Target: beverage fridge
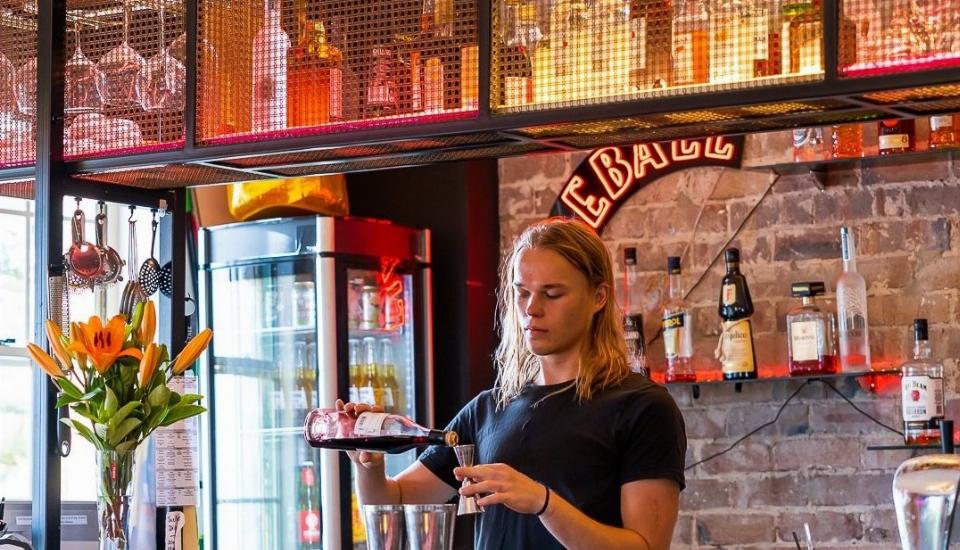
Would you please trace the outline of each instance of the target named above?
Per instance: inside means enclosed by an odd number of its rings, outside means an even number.
[[[365,548],[365,538],[352,482],[353,470],[345,453],[309,448],[303,437],[304,417],[312,407],[332,407],[337,398],[376,403],[428,426],[433,426],[430,233],[378,220],[313,216],[248,222],[203,229],[200,239],[201,288],[203,324],[212,328],[216,335],[202,365],[201,382],[209,410],[202,439],[204,546],[215,550],[338,549]],[[415,451],[387,457],[387,473],[396,474],[415,460]]]

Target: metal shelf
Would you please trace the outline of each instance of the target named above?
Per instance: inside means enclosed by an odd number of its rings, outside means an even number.
[[[844,380],[873,377],[890,376],[900,376],[901,372],[899,368],[887,368],[855,373],[846,373],[824,374],[790,376],[760,377],[752,379],[734,380],[699,380],[695,382],[680,382],[664,384],[668,387],[690,387],[694,398],[699,398],[701,386],[710,386],[733,385],[735,392],[740,393],[744,384],[771,382],[822,380]]]

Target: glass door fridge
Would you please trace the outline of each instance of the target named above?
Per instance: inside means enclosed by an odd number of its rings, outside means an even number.
[[[365,538],[353,488],[351,463],[342,452],[314,450],[303,441],[303,420],[310,407],[332,407],[336,399],[372,402],[428,425],[433,425],[429,233],[377,220],[353,218],[305,217],[248,222],[204,229],[200,237],[202,320],[216,335],[203,365],[201,380],[210,410],[202,438],[205,546],[215,549],[364,549]],[[396,474],[414,461],[414,451],[387,458],[388,474]]]

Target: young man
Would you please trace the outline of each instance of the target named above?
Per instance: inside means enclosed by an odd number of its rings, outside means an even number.
[[[385,477],[382,454],[362,452],[350,456],[359,465],[357,478],[360,500],[366,504],[446,502],[456,495],[464,476],[474,481],[460,493],[477,496],[485,511],[478,516],[475,546],[478,550],[549,549],[595,550],[631,548],[657,550],[669,548],[678,512],[686,445],[682,416],[666,390],[629,371],[619,310],[613,298],[613,272],[609,255],[601,239],[588,226],[576,221],[555,218],[531,226],[518,238],[501,271],[500,310],[501,341],[496,354],[498,373],[496,388],[482,392],[466,406],[446,428],[458,432],[461,444],[476,444],[477,467],[459,468],[452,448],[431,447],[417,462],[393,479]],[[369,406],[337,403],[357,415]]]

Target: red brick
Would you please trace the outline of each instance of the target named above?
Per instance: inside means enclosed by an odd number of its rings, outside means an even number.
[[[627,204],[620,208],[617,212],[610,220],[604,231],[604,239],[622,238],[634,240],[646,237],[646,215],[644,210],[638,206],[633,204]]]
[[[686,488],[681,494],[681,510],[705,510],[717,508],[727,508],[733,504],[736,491],[736,483],[732,481],[725,481],[710,479],[687,479]]]
[[[699,208],[691,204],[681,206],[669,206],[644,209],[643,216],[645,220],[645,235],[657,239],[661,239],[686,234],[692,231]]]
[[[915,318],[926,318],[931,323],[945,323],[951,320],[951,307],[953,299],[951,295],[942,293],[934,295],[927,294],[923,296],[913,295],[895,294],[872,296],[868,299],[868,318],[871,326],[910,326]]]
[[[862,458],[863,470],[882,470],[891,473],[904,461],[912,457],[914,451],[906,450],[888,450],[880,451],[876,450],[872,451],[866,449],[869,446],[893,445],[901,443],[899,439],[895,434],[878,433],[877,435],[865,437],[863,442],[864,446],[864,450]]]
[[[697,542],[702,545],[716,546],[720,545],[751,544],[775,541],[774,515],[770,514],[752,514],[732,515],[728,513],[712,513],[710,514],[698,514],[696,518],[696,526]]]
[[[863,169],[863,183],[872,185],[883,183],[916,182],[932,181],[950,178],[950,168],[948,164],[938,160],[923,162],[891,163],[880,166],[874,166]]]
[[[821,437],[808,439],[789,439],[775,442],[772,447],[773,455],[774,471],[832,470],[846,468],[858,468],[860,464],[861,445],[858,438],[842,438],[836,437],[826,438]]]
[[[909,189],[906,195],[906,201],[911,213],[916,216],[941,215],[956,215],[960,207],[960,193],[955,185],[942,185],[922,186],[918,185]]]
[[[786,225],[808,225],[813,224],[816,220],[814,209],[815,195],[810,193],[805,194],[798,194],[783,198],[780,202],[781,207],[780,212],[780,223]]]
[[[868,294],[875,292],[880,289],[901,289],[913,283],[914,271],[913,263],[909,257],[905,255],[883,257],[882,259],[872,259],[868,258],[858,260],[858,270],[865,279],[868,289]]]
[[[892,493],[892,474],[863,472],[852,474],[816,475],[808,480],[806,487],[812,505],[817,506],[873,505],[890,502]]]
[[[770,401],[772,392],[771,386],[766,383],[749,383],[743,384],[742,392],[738,393],[734,391],[734,383],[726,384],[716,384],[704,385],[701,389],[701,394],[698,403],[699,406],[704,406],[724,404],[738,404],[747,402]]]
[[[834,228],[821,228],[814,230],[809,230],[795,234],[781,234],[777,236],[774,259],[780,261],[810,259],[834,259],[840,257],[839,232]]]
[[[751,480],[740,485],[741,493],[738,503],[738,507],[743,508],[770,507],[804,506],[808,505],[810,495],[807,486],[807,479],[800,475],[793,473],[789,474],[771,474],[757,480]]]
[[[698,438],[715,439],[724,437],[725,433],[725,422],[727,414],[726,409],[715,407],[706,407],[702,408],[698,406],[695,408],[687,408],[683,410],[683,414],[686,426],[686,434],[688,438]],[[700,405],[694,401],[693,405]]]
[[[776,416],[781,403],[757,403],[758,400],[744,401],[751,404],[731,408],[727,416],[726,431],[728,437],[737,438],[755,430],[764,424],[773,420]],[[776,422],[760,431],[753,437],[768,438],[773,434],[793,436],[810,432],[808,404],[792,403],[786,406]],[[744,391],[750,385],[772,385],[771,381],[751,384],[744,384]]]
[[[724,202],[719,204],[710,204],[704,205],[703,212],[699,225],[695,229],[698,235],[705,233],[725,233],[728,229],[728,208]]]
[[[656,180],[645,186],[635,193],[627,202],[639,205],[649,205],[673,202],[679,198],[681,194],[681,187],[684,176],[683,172],[676,172]]]
[[[807,194],[819,191],[815,177],[809,173],[791,174],[781,176],[773,188],[774,193],[781,194],[788,194],[797,192],[801,192]]]
[[[712,196],[713,199],[725,199],[757,196],[761,194],[770,186],[771,180],[770,174],[764,171],[732,170],[727,169],[721,174],[715,190]]]
[[[821,221],[838,220],[858,220],[872,217],[874,198],[873,193],[868,189],[861,188],[831,189],[826,192],[814,195],[814,212],[816,219]]]
[[[904,191],[901,189],[886,189],[878,188],[874,190],[874,210],[878,216],[887,216],[898,217],[903,216],[906,212],[906,203]]]
[[[917,271],[917,282],[920,287],[928,291],[933,290],[953,289],[957,287],[958,275],[960,272],[960,257],[939,257],[927,262]]]
[[[875,543],[884,543],[892,546],[899,547],[899,534],[897,528],[896,514],[891,505],[887,503],[883,503],[883,508],[862,513],[861,516],[861,521],[864,531],[864,537],[868,542]]]
[[[815,433],[868,434],[879,434],[886,433],[883,428],[854,409],[834,393],[831,401],[819,404],[810,408],[810,414],[809,418],[811,431]],[[889,426],[898,428],[900,420],[900,414],[896,397],[883,397],[871,396],[869,401],[855,400],[856,405],[861,409]],[[898,437],[891,433],[891,438]]]
[[[735,473],[747,471],[765,471],[771,466],[771,454],[770,447],[763,443],[746,441],[741,443],[726,453],[711,459],[701,464],[693,471],[709,474]],[[704,460],[718,453],[722,452],[729,447],[729,443],[709,443],[703,446],[698,460]]]
[[[854,512],[818,511],[814,513],[803,511],[782,511],[777,521],[779,539],[793,544],[792,532],[796,532],[802,542],[804,538],[804,524],[809,525],[812,538],[816,548],[821,548],[823,542],[848,542],[859,541],[863,535],[863,529],[860,519],[860,514]]]
[[[864,223],[854,229],[858,256],[869,256],[885,254],[891,251],[903,250],[906,239],[906,224],[901,221],[890,221],[887,222]]]

